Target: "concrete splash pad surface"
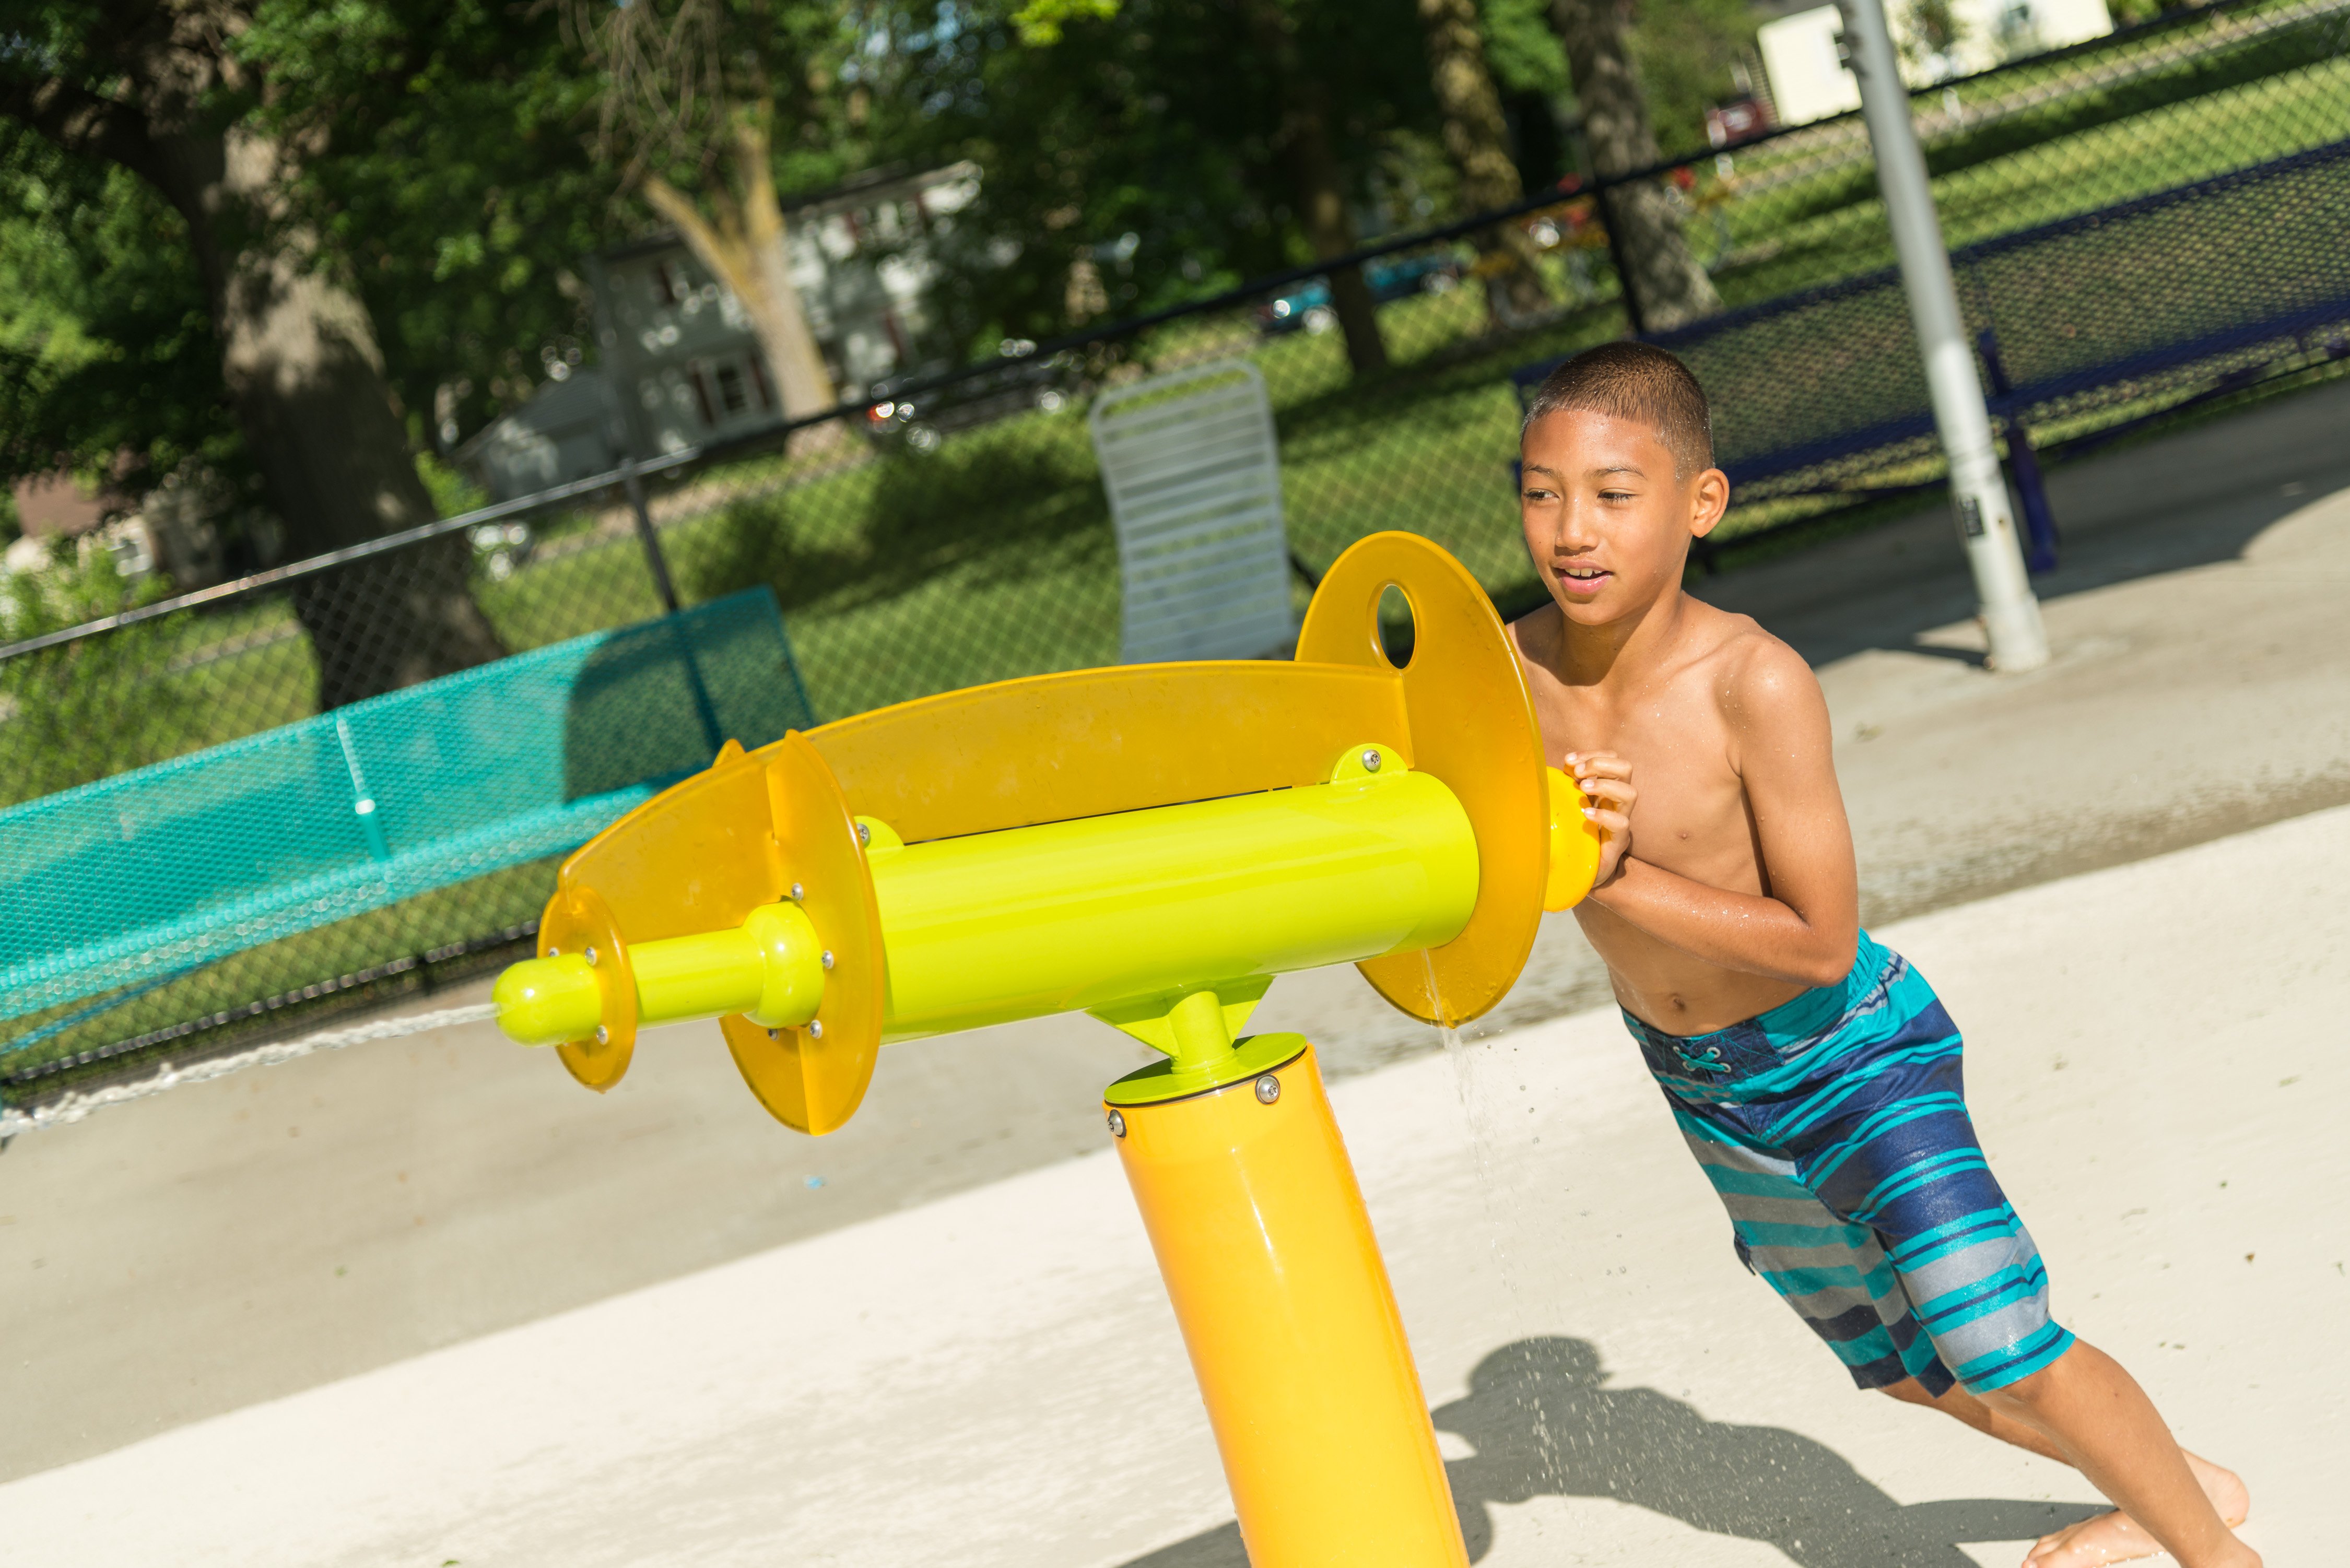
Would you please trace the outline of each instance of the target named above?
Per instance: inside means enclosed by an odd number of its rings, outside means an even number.
[[[1106,1152],[1054,1166],[213,1419],[0,1487],[8,1561],[36,1565],[765,1564],[1240,1565],[1206,1426],[1123,1181]],[[2079,1514],[2094,1495],[2077,1477],[1923,1414],[1852,1392],[1834,1361],[1730,1254],[1726,1225],[1612,1015],[1590,1012],[1471,1043],[1464,1068],[1430,1055],[1345,1082],[1335,1094],[1438,1415],[1473,1552],[1485,1563],[1803,1563],[1814,1568],[1953,1568],[2017,1561],[2016,1541]],[[2350,1396],[2334,1339],[2350,1307],[2350,1154],[2328,1114],[2350,1095],[2339,1021],[2350,1008],[2350,808],[1909,920],[1881,931],[1938,985],[1968,1033],[1970,1096],[1987,1149],[2048,1258],[2060,1316],[2137,1370],[2189,1445],[2244,1470],[2255,1492],[2255,1540],[2274,1564],[2324,1561],[2317,1543]]]

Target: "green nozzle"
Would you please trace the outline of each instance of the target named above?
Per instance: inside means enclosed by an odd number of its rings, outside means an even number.
[[[525,961],[509,967],[498,979],[493,992],[500,1030],[520,1044],[537,1046],[588,1038],[599,1024],[601,995],[595,971],[583,955],[567,954]]]
[[[605,955],[606,970],[617,969],[635,987],[638,1020],[647,1025],[743,1013],[764,1027],[797,1027],[815,1016],[824,994],[824,955],[814,928],[799,906],[785,903],[754,909],[736,929],[695,934],[631,944],[623,957]],[[525,1045],[548,1045],[588,1039],[602,1022],[601,971],[582,954],[566,954],[521,961],[505,971],[493,990],[500,1030]]]

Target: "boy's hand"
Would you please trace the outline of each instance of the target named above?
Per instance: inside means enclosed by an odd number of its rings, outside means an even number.
[[[1615,753],[1600,752],[1567,753],[1565,765],[1591,804],[1585,808],[1585,815],[1602,830],[1600,860],[1593,887],[1605,888],[1618,873],[1630,844],[1629,815],[1638,793],[1629,782],[1631,764]]]

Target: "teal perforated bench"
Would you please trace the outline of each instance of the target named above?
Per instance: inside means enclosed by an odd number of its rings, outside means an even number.
[[[756,588],[638,626],[582,637],[338,709],[319,716],[0,811],[0,1017],[16,1017],[164,975],[511,866],[571,849],[671,781],[706,763],[727,737],[754,747],[814,722],[781,619],[768,590]]]

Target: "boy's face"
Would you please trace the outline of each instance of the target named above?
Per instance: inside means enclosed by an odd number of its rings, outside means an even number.
[[[1690,539],[1706,535],[1720,520],[1728,500],[1728,479],[1718,468],[1677,477],[1674,456],[1655,426],[1586,410],[1561,410],[1538,419],[1525,432],[1523,444],[1522,517],[1529,555],[1568,620],[1595,628],[1645,610],[1666,591],[1679,588]]]

